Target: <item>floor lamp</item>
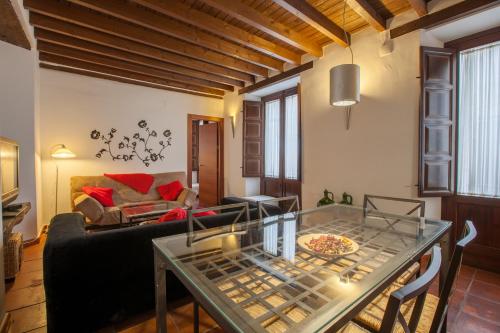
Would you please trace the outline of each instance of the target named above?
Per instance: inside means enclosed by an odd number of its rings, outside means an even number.
[[[55,159],[68,159],[76,157],[76,155],[63,144],[59,144],[51,148],[52,154],[51,152],[51,157]],[[58,165],[56,160],[56,183],[55,204],[55,215],[57,215],[58,209],[58,190],[59,170]]]

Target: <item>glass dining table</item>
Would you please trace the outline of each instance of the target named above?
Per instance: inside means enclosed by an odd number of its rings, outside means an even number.
[[[445,274],[448,260],[450,222],[415,217],[394,215],[336,204],[313,209],[203,230],[153,240],[155,256],[156,310],[157,332],[166,332],[166,303],[165,272],[170,269],[191,293],[198,304],[227,332],[334,332],[340,329],[392,282],[436,244],[441,242],[444,263],[441,275]],[[311,247],[310,239],[332,239],[347,237],[347,254],[322,253],[320,248]]]

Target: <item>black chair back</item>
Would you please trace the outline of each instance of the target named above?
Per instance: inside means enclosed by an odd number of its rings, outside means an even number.
[[[464,249],[468,244],[474,240],[477,235],[477,232],[472,222],[468,220],[465,223],[461,240],[457,242],[452,257],[451,261],[444,283],[444,285],[440,294],[439,300],[430,330],[431,333],[436,333],[440,332],[447,317],[448,304],[449,300],[452,295],[452,288],[458,276],[462,261]]]
[[[399,321],[405,333],[415,333],[420,319],[428,291],[433,281],[439,273],[442,259],[440,247],[434,246],[432,250],[432,256],[428,267],[424,274],[410,283],[394,292],[390,295],[385,313],[382,320],[380,333],[392,333],[396,325]],[[416,298],[411,315],[409,323],[407,323],[401,311],[401,306],[408,301]]]
[[[258,202],[258,207],[259,219],[271,216],[268,210],[270,205],[274,205],[279,204],[282,209],[284,213],[288,213],[296,211],[300,211],[299,199],[297,195],[293,196],[289,196],[264,200]],[[288,204],[287,208],[284,204]]]
[[[417,205],[412,207],[409,211],[404,214],[409,216],[413,214],[418,211],[418,217],[425,217],[425,201],[412,199],[400,198],[389,197],[373,195],[365,194],[363,204],[364,212],[365,216],[371,208],[371,210],[379,211],[379,209],[375,203],[375,202],[380,201],[392,201],[402,203],[415,204]]]

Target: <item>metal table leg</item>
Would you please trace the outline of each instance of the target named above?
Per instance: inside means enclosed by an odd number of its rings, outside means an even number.
[[[154,248],[155,277],[155,287],[156,309],[156,333],[167,333],[167,313],[166,290],[166,265],[163,260],[160,254],[156,248]]]

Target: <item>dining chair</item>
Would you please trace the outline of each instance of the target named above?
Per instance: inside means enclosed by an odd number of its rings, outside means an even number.
[[[250,217],[249,206],[248,202],[241,202],[243,203],[238,203],[198,209],[193,209],[188,211],[188,234],[187,241],[188,247],[195,243],[214,236],[215,235],[210,235],[196,239],[195,238],[193,232],[196,224],[198,229],[205,230],[209,228],[209,226],[203,224],[203,222],[198,218],[200,214],[219,211],[219,213],[226,212],[230,212],[239,213],[232,219],[231,226],[239,222],[250,222]],[[193,303],[193,320],[194,332],[199,333],[199,303],[195,300]],[[245,220],[241,220],[243,216]]]
[[[289,196],[264,200],[258,202],[258,207],[259,219],[273,215],[269,213],[269,206],[275,205],[273,206],[279,205],[282,209],[287,210],[283,213],[288,213],[296,211],[300,211],[299,199],[297,195],[293,196]],[[283,205],[288,203],[289,204],[288,208],[283,208]]]
[[[439,274],[442,260],[441,255],[441,250],[439,246],[433,246],[431,253],[431,257],[429,265],[426,271],[421,276],[405,286],[400,287],[392,286],[376,298],[382,298],[386,301],[385,312],[379,313],[380,309],[376,307],[375,312],[382,315],[380,320],[377,316],[378,326],[376,332],[383,333],[401,332],[408,333],[415,333],[423,311],[430,286]],[[370,325],[366,325],[365,321],[359,322],[354,321],[345,326],[340,332],[345,333],[369,332]],[[362,311],[370,311],[366,309]]]
[[[404,304],[405,310],[404,317],[407,317],[410,310],[415,306],[419,306],[421,314],[420,321],[415,326],[409,326],[414,329],[409,332],[426,333],[439,333],[446,322],[448,306],[449,301],[452,296],[453,286],[458,276],[461,265],[464,249],[477,235],[476,229],[471,221],[466,221],[464,227],[461,240],[455,246],[448,271],[445,278],[443,287],[438,297],[431,294],[427,294],[423,306],[419,303]],[[383,327],[386,312],[391,311],[389,304],[391,301],[391,295],[398,290],[402,290],[420,280],[429,270],[430,265],[426,272],[420,277],[405,286],[397,283],[394,283],[377,297],[355,317],[354,322],[360,325],[371,332],[388,332],[383,330],[388,327]],[[407,332],[397,329],[396,332]],[[410,324],[415,325],[411,318]]]
[[[195,230],[195,226],[200,229],[207,229],[207,226],[203,224],[199,217],[204,216],[208,213],[213,212],[227,212],[229,211],[238,213],[234,218],[230,224],[234,224],[238,222],[246,222],[250,221],[250,217],[249,206],[248,202],[241,202],[243,203],[238,203],[204,208],[188,210],[188,230],[190,234]],[[245,220],[241,220],[242,216],[244,216]]]
[[[389,197],[383,196],[364,194],[363,207],[364,216],[366,217],[372,214],[383,218],[389,227],[393,229],[395,224],[401,220],[397,219],[391,219],[373,213],[381,211],[378,207],[383,202],[387,202],[402,206],[401,209],[406,208],[403,214],[407,216],[411,216],[417,214],[418,217],[423,218],[425,215],[425,201],[413,199]],[[398,279],[397,282],[401,284],[405,284],[415,276],[418,276],[421,268],[421,263],[417,262],[408,268]]]
[[[390,197],[374,195],[365,194],[364,197],[363,206],[365,217],[370,210],[381,211],[376,204],[384,201],[388,201],[398,203],[408,203],[410,208],[407,212],[402,215],[409,216],[417,212],[419,217],[425,217],[425,201],[413,199],[401,198]]]

